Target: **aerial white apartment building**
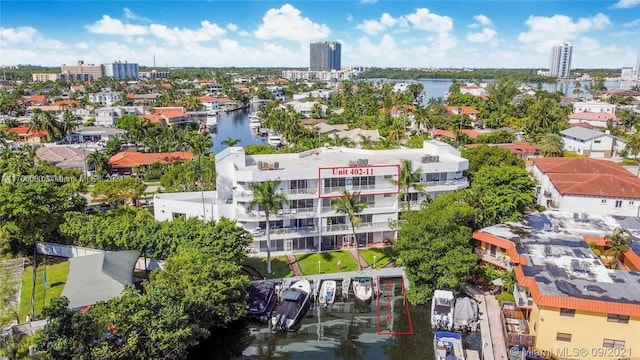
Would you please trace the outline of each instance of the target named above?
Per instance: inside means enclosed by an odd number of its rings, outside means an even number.
[[[120,96],[117,92],[113,92],[110,88],[103,88],[100,92],[96,93],[89,94],[89,100],[90,102],[98,104],[102,106],[113,106],[113,104],[120,100]]]
[[[552,49],[549,72],[550,76],[563,79],[567,79],[570,77],[572,56],[573,46],[569,43],[565,42],[553,47]]]
[[[602,112],[610,114],[615,114],[617,106],[614,104],[596,101],[585,101],[583,102],[577,102],[573,103],[573,113],[587,112],[591,112],[602,113]]]
[[[196,217],[208,220],[225,217],[237,220],[240,225],[254,234],[253,248],[257,251],[266,251],[266,225],[264,213],[261,209],[248,210],[248,204],[254,199],[249,184],[273,180],[279,181],[279,191],[287,197],[289,204],[270,216],[271,250],[278,251],[330,250],[354,242],[350,223],[347,216],[333,210],[332,203],[346,191],[357,193],[367,206],[359,215],[362,224],[356,229],[357,242],[362,245],[385,242],[394,239],[396,234],[392,225],[398,218],[398,213],[408,205],[398,199],[399,187],[392,182],[398,179],[402,160],[411,160],[414,169],[421,169],[421,182],[427,185],[428,196],[436,196],[440,193],[465,188],[469,183],[462,173],[468,169],[468,160],[461,157],[459,151],[447,144],[437,141],[425,141],[422,149],[368,150],[328,146],[294,154],[246,155],[242,147],[230,147],[216,155],[217,190],[208,192],[158,194],[154,196],[154,209],[156,221],[172,220],[177,217]],[[427,195],[411,189],[407,198],[414,209],[427,199]]]

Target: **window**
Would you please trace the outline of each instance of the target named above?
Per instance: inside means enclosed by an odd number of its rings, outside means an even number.
[[[179,213],[173,212],[172,215],[172,217],[173,219],[184,218],[182,219],[186,218],[186,214],[184,213]]]
[[[361,222],[361,224],[368,224],[372,223],[372,215],[370,214],[366,214],[368,215],[359,215],[358,217],[360,218]]]
[[[597,144],[601,143],[601,140],[594,140],[594,143],[599,143]]]
[[[574,317],[575,315],[575,309],[571,309],[561,308],[560,311],[560,316],[570,317]]]
[[[557,333],[556,340],[559,341],[571,342],[571,338],[572,336],[571,334],[563,333]]]
[[[619,208],[622,207],[622,201],[620,200],[616,200],[615,204],[615,208]]]
[[[388,194],[384,194],[384,197],[387,198],[392,196],[392,194],[386,193]]]
[[[607,203],[607,200],[606,199],[602,199],[601,201],[601,205],[603,205]]]
[[[629,322],[629,316],[625,315],[612,314],[608,314],[607,321],[610,322],[628,324]]]
[[[604,339],[603,343],[603,347],[606,348],[620,348],[624,349],[625,347],[625,341],[621,340],[608,339]]]
[[[632,206],[634,205],[634,201],[629,201],[629,204],[627,205]]]

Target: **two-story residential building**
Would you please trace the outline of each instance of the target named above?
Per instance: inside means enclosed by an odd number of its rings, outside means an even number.
[[[569,115],[569,125],[585,123],[591,125],[595,127],[599,127],[603,128],[610,124],[617,126],[618,124],[618,119],[616,115],[605,112],[597,112],[583,111],[585,112],[580,112]]]
[[[468,167],[468,160],[461,157],[459,151],[447,144],[436,141],[425,141],[422,149],[368,150],[328,146],[299,153],[287,154],[246,155],[242,147],[229,147],[216,155],[217,190],[210,192],[160,194],[154,195],[154,210],[157,221],[169,220],[181,216],[205,219],[218,219],[225,217],[237,220],[240,225],[254,233],[253,248],[257,251],[266,251],[265,214],[261,209],[248,210],[248,205],[254,198],[249,184],[272,180],[279,180],[279,191],[287,197],[290,203],[270,216],[271,249],[275,251],[289,251],[330,250],[354,242],[352,230],[347,216],[333,210],[332,203],[346,191],[357,194],[368,206],[359,214],[361,225],[355,229],[358,243],[364,246],[394,240],[396,231],[392,225],[398,218],[398,213],[408,205],[398,199],[399,186],[394,182],[399,178],[401,159],[411,160],[414,169],[420,169],[422,182],[430,196],[467,187],[468,182],[463,173]],[[425,194],[411,189],[406,199],[413,208],[417,208],[426,198]]]
[[[111,127],[115,126],[115,122],[121,117],[125,115],[129,115],[140,116],[144,114],[144,106],[119,106],[114,107],[107,107],[99,108],[95,110],[95,126]]]
[[[634,348],[640,341],[640,243],[640,220],[636,217],[585,215],[557,212],[544,212],[529,215],[523,222],[489,226],[472,234],[477,246],[476,251],[483,261],[504,268],[513,269],[517,282],[513,291],[515,301],[504,314],[503,327],[506,331],[506,346],[525,345],[556,359],[637,359]],[[619,227],[628,230],[632,236],[630,248],[617,259],[605,256],[608,243],[606,237]],[[597,251],[591,250],[594,245]]]
[[[103,88],[99,93],[93,93],[89,94],[89,98],[90,102],[104,106],[111,106],[115,103],[120,100],[120,96],[117,92],[113,92],[110,88]]]
[[[312,114],[314,106],[319,103],[321,109],[321,113],[323,116],[326,115],[327,107],[326,105],[322,105],[320,102],[314,101],[304,101],[292,100],[284,103],[280,105],[281,108],[285,108],[290,105],[296,112],[308,117]]]
[[[194,122],[194,120],[192,116],[188,114],[184,107],[156,107],[151,114],[148,114],[141,116],[148,119],[153,123],[158,124],[165,126],[171,126],[173,125]]]
[[[602,112],[610,114],[616,114],[616,105],[614,104],[607,103],[595,101],[582,101],[580,102],[573,102],[573,113],[588,112],[595,112],[599,113]]]
[[[476,85],[474,84],[470,84],[466,85],[460,86],[460,93],[463,94],[468,94],[480,97],[488,96],[488,93],[485,87]]]
[[[625,147],[626,143],[621,139],[610,134],[608,131],[602,132],[598,130],[576,126],[559,132],[564,142],[564,150],[575,152],[579,154],[594,158],[609,158],[617,156],[618,152]]]
[[[220,109],[220,104],[218,98],[210,96],[203,96],[198,98],[200,102],[204,108],[204,110],[208,112],[212,112],[216,111]]]
[[[538,158],[533,160],[533,177],[538,180],[537,203],[550,209],[564,212],[608,215],[640,216],[640,180],[634,174],[613,162],[588,158]]]

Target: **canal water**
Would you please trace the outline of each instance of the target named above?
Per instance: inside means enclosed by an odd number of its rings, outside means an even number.
[[[265,324],[249,324],[244,349],[240,358],[244,360],[261,360],[274,359],[305,360],[349,359],[384,360],[434,359],[433,338],[430,322],[430,305],[410,306],[403,295],[403,287],[400,279],[381,279],[382,295],[366,306],[355,301],[351,292],[345,300],[339,293],[333,306],[325,308],[320,305],[313,304],[303,319],[298,331],[292,332],[275,332]],[[465,348],[480,350],[480,333],[464,335]],[[205,345],[194,359],[217,358],[215,353],[207,353]]]

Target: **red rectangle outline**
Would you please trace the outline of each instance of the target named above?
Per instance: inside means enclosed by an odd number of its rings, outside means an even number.
[[[378,296],[376,297],[377,317],[377,335],[414,335],[412,320],[408,301],[406,291],[404,284],[404,274],[401,278],[401,283],[402,287],[406,313],[408,318],[409,327],[408,331],[397,332],[381,331],[380,312],[380,295],[379,297],[380,289],[380,278],[378,275],[376,280],[377,284],[377,288]]]
[[[325,169],[332,169],[353,168],[349,166],[342,166],[338,167],[318,167],[318,199],[331,198],[338,198],[343,196],[339,194],[335,195],[323,196],[321,189],[322,187],[321,171]],[[381,195],[398,194],[400,191],[400,184],[398,183],[395,191],[380,192],[372,193],[365,193],[359,196],[374,196]],[[391,165],[374,165],[362,166],[367,167],[373,168],[378,167],[395,167],[397,171],[398,180],[400,176],[400,164],[393,164]]]

